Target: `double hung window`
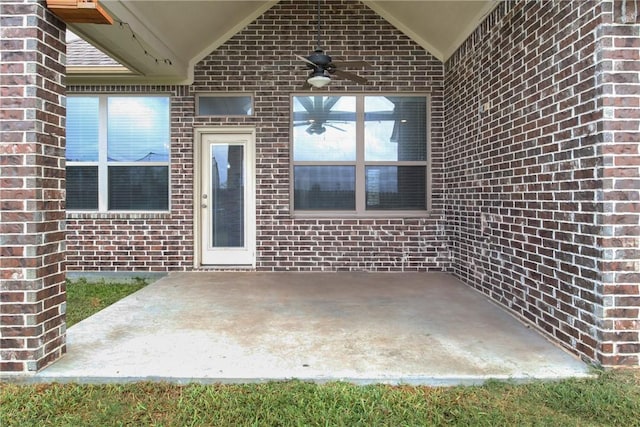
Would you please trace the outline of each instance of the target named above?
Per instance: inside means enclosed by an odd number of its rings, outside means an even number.
[[[67,97],[66,178],[67,195],[66,204],[67,210],[82,211],[165,211],[169,208],[170,99],[166,96],[128,96],[80,95]]]
[[[357,216],[398,214],[423,214],[428,208],[428,167],[429,163],[428,128],[428,97],[424,95],[360,95],[339,96],[301,95],[292,97],[292,162],[293,212],[302,215],[344,214]]]

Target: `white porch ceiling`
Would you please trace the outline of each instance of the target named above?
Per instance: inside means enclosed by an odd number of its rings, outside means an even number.
[[[245,0],[217,1],[171,0],[156,1],[144,0],[101,0],[101,4],[117,22],[113,25],[79,24],[69,24],[70,29],[101,50],[132,70],[131,74],[110,74],[104,70],[95,73],[85,67],[81,70],[69,68],[68,83],[125,83],[147,82],[173,84],[188,84],[192,81],[194,65],[278,2],[274,0],[261,1]],[[362,0],[365,4],[437,58],[444,61],[451,55],[479,24],[485,15],[495,7],[500,0],[450,0],[376,1]]]

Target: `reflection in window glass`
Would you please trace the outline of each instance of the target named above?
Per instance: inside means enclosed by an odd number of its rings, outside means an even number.
[[[370,213],[380,214],[384,211],[406,212],[410,214],[417,214],[428,209],[428,132],[427,125],[428,97],[424,95],[376,95],[359,94],[344,96],[292,96],[292,138],[293,210],[304,215],[328,215],[332,211],[352,211],[348,214],[364,216]]]
[[[108,161],[131,162],[166,162],[169,158],[170,131],[168,122],[169,112],[169,97],[109,97],[108,102]]]
[[[426,99],[421,97],[366,96],[365,101],[365,161],[421,161],[426,159],[427,136],[426,123]]]
[[[99,99],[96,97],[67,97],[66,143],[66,159],[69,161],[98,161],[99,121]]]
[[[293,157],[295,161],[353,161],[356,157],[356,130],[355,97],[351,96],[340,97],[336,96],[295,96],[293,100]]]
[[[229,96],[207,95],[198,95],[198,109],[197,114],[203,116],[223,116],[252,115],[252,96]]]
[[[108,210],[168,210],[168,168],[164,166],[109,166],[108,171]]]
[[[365,170],[366,178],[366,206],[368,210],[416,210],[425,209],[426,187],[426,168],[422,166],[367,166]]]
[[[66,209],[73,210],[98,210],[98,166],[68,166],[66,169]]]
[[[244,179],[244,149],[242,145],[219,144],[211,146],[211,173],[212,177],[211,190],[212,218],[210,239],[213,247],[241,247],[245,246],[244,223],[245,192]]]
[[[66,180],[67,190],[66,209],[71,210],[93,210],[104,212],[111,210],[138,211],[168,210],[169,188],[170,102],[170,98],[165,96],[117,96],[104,95],[72,95],[67,98],[67,149]]]
[[[351,166],[295,166],[294,171],[294,184],[295,190],[294,201],[296,210],[355,210],[355,167]]]

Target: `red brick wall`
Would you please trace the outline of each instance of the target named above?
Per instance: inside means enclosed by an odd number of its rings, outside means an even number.
[[[65,89],[63,84],[65,47],[64,40],[65,26],[36,1],[2,1],[0,8],[1,54],[0,73],[0,91],[1,100],[0,125],[2,129],[0,136],[0,371],[15,372],[36,371],[59,357],[65,351],[64,324],[65,303],[64,226],[64,145]]]
[[[601,96],[597,103],[603,110],[603,139],[600,151],[602,158],[601,176],[602,180],[602,211],[597,222],[602,225],[601,240],[603,259],[600,265],[603,283],[602,287],[604,311],[601,327],[602,341],[599,351],[599,359],[606,365],[640,365],[640,35],[640,0],[607,2],[604,7],[599,60]]]
[[[137,217],[111,214],[89,215],[70,214],[68,222],[69,270],[171,270],[190,269],[193,265],[193,126],[234,125],[256,127],[257,221],[257,270],[363,270],[382,271],[448,269],[450,261],[442,207],[443,64],[359,2],[331,0],[323,4],[323,44],[332,57],[342,60],[369,60],[376,69],[359,73],[371,80],[369,85],[354,85],[342,80],[335,80],[320,93],[369,92],[426,92],[432,95],[431,139],[432,145],[433,212],[425,218],[344,220],[340,219],[291,219],[289,201],[289,99],[291,93],[298,91],[307,73],[294,55],[306,55],[314,49],[316,37],[316,1],[282,1],[195,66],[195,82],[190,87],[166,88],[125,87],[125,92],[168,91],[176,95],[172,100],[172,213]],[[255,117],[222,119],[194,117],[194,94],[198,91],[241,91],[255,94]],[[108,91],[118,88],[93,87],[72,87],[69,92]]]
[[[533,2],[503,2],[446,65],[445,92],[445,144],[449,146],[445,179],[448,230],[453,241],[455,274],[585,359],[604,364],[638,365],[638,170],[638,64],[621,59],[638,58],[638,27],[601,25],[611,19],[611,3],[551,1]]]

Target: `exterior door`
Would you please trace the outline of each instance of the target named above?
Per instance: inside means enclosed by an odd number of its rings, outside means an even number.
[[[200,253],[200,264],[205,265],[236,266],[255,266],[255,189],[254,158],[254,136],[252,132],[233,133],[213,131],[199,131],[200,155],[201,159],[199,195]]]

